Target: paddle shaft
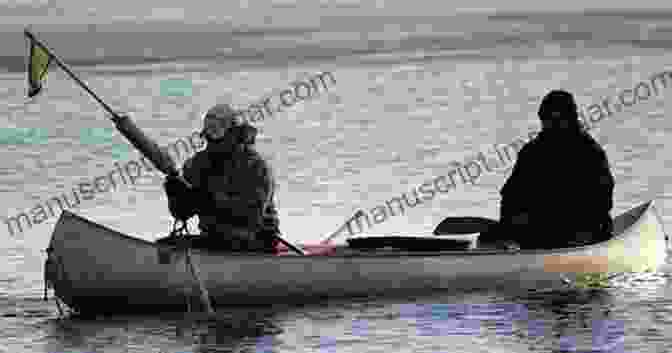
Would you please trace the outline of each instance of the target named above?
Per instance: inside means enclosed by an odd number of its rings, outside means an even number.
[[[215,313],[210,302],[209,294],[200,276],[196,265],[193,263],[191,255],[191,249],[187,247],[185,250],[186,252],[185,260],[194,281],[199,288],[199,294],[201,302],[204,304],[207,314],[212,318],[215,314]]]

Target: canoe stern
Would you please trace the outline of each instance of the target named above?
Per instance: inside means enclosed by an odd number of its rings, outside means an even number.
[[[662,221],[652,200],[632,209],[614,220],[616,236],[604,242],[579,248],[572,252],[559,254],[550,254],[543,257],[543,266],[545,271],[564,273],[612,273],[657,271],[665,265],[669,246],[669,238],[664,231]]]

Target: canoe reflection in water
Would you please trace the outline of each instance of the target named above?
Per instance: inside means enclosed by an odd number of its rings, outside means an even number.
[[[592,330],[588,336],[579,334],[575,336],[569,333],[571,320],[567,318],[572,312],[568,306],[556,302],[552,299],[561,296],[568,302],[582,301],[570,292],[545,293],[545,300],[553,303],[542,304],[548,310],[541,310],[542,317],[545,311],[552,311],[554,315],[565,313],[560,320],[536,318],[540,313],[529,313],[525,305],[514,303],[465,304],[403,304],[399,306],[399,316],[397,320],[405,321],[416,330],[408,335],[436,337],[444,336],[479,336],[492,327],[496,335],[507,336],[517,335],[538,347],[541,341],[553,341],[542,343],[546,346],[557,346],[564,351],[604,351],[623,351],[624,323],[618,320],[599,319],[587,320],[578,313],[577,331],[585,331],[585,327]],[[357,319],[352,322],[351,335],[355,337],[373,337],[376,332],[370,332],[369,327],[376,325],[361,319]],[[321,352],[334,352],[337,346],[337,338],[321,336],[319,346]],[[259,353],[273,348],[272,337],[266,336],[259,339],[256,346]],[[586,343],[586,337],[590,343]]]

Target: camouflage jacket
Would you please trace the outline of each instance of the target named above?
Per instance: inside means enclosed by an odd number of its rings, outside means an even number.
[[[190,196],[181,201],[168,198],[172,213],[188,217],[198,214],[199,218],[199,228],[205,233],[227,233],[233,229],[244,229],[256,233],[263,230],[278,232],[279,222],[273,199],[275,187],[274,177],[268,163],[249,145],[240,145],[232,152],[224,153],[208,148],[198,152],[184,163],[183,172],[185,178],[194,188]]]

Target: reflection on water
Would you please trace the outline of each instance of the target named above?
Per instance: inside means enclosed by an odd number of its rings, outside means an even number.
[[[533,293],[517,298],[517,302],[524,302],[529,316],[525,318],[525,322],[530,328],[526,338],[529,342],[535,346],[541,345],[549,348],[553,347],[566,351],[574,350],[585,351],[610,349],[610,351],[622,346],[623,338],[623,322],[610,315],[613,305],[613,299],[609,292],[602,290],[586,290],[566,289],[568,290]]]
[[[146,352],[151,348],[157,348],[164,352],[206,352],[239,351],[242,347],[267,345],[282,330],[273,320],[274,310],[255,308],[243,310],[232,308],[219,309],[215,319],[206,319],[198,313],[188,314],[179,313],[163,314],[159,316],[120,316],[89,318],[71,317],[60,319],[49,319],[41,323],[46,331],[45,352],[104,352],[131,351]]]
[[[672,301],[663,299],[670,294],[667,274],[626,275],[613,280],[609,288],[596,290],[573,289],[529,291],[510,296],[503,296],[497,292],[435,293],[403,299],[363,299],[334,301],[303,306],[219,307],[215,319],[209,320],[199,313],[175,313],[150,316],[114,316],[90,318],[72,317],[56,319],[56,310],[43,302],[26,303],[18,303],[27,310],[6,312],[5,320],[21,320],[21,328],[6,334],[14,335],[10,342],[15,348],[22,339],[31,352],[65,353],[152,352],[172,353],[189,352],[372,352],[388,347],[390,351],[427,351],[476,352],[476,347],[495,347],[502,352],[532,351],[537,352],[653,352],[670,346],[662,328],[672,323]],[[36,338],[44,345],[27,344]]]

